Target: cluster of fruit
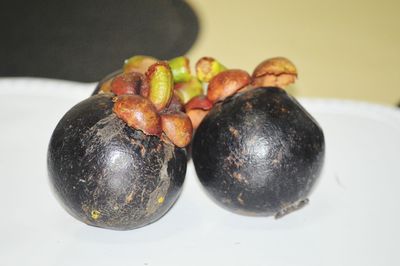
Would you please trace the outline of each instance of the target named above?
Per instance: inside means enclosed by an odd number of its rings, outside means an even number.
[[[321,129],[313,118],[282,88],[294,82],[297,76],[296,67],[288,59],[281,57],[271,58],[260,63],[251,75],[241,69],[228,69],[212,57],[202,57],[195,65],[195,75],[192,76],[188,58],[182,56],[166,61],[161,61],[149,56],[135,56],[125,61],[121,70],[106,77],[100,82],[91,97],[73,107],[59,122],[50,141],[48,156],[49,176],[57,196],[69,213],[78,219],[90,225],[119,230],[134,229],[153,222],[166,213],[179,196],[186,173],[187,155],[186,148],[191,146],[196,173],[211,197],[224,207],[237,213],[279,217],[303,206],[321,171],[324,155],[324,137]]]

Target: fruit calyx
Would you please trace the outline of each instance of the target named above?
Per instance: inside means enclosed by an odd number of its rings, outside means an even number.
[[[229,69],[212,57],[203,57],[198,60],[195,66],[195,75],[191,75],[189,59],[183,55],[166,61],[161,61],[151,56],[139,55],[125,60],[122,72],[99,85],[101,94],[111,92],[118,96],[126,94],[139,95],[152,103],[159,116],[163,113],[167,120],[172,119],[170,115],[166,117],[165,113],[182,112],[189,117],[192,123],[192,130],[197,128],[204,117],[215,104],[237,94],[260,87],[277,87],[283,89],[296,81],[298,74],[295,65],[288,59],[284,57],[275,57],[262,61],[254,70],[252,74],[240,69]],[[142,122],[140,126],[146,134],[159,134],[150,121],[150,131]],[[172,143],[181,147],[186,141],[179,140]],[[175,123],[170,122],[167,131],[176,132],[169,127]],[[187,130],[186,126],[178,127],[183,130]],[[174,121],[178,121],[178,116],[174,117]],[[169,138],[174,138],[169,132]],[[116,108],[115,112],[122,112]],[[149,114],[143,117],[151,117]],[[137,123],[131,123],[133,127]],[[124,114],[119,117],[127,116]]]
[[[265,60],[258,65],[253,72],[252,77],[253,81],[252,83],[254,87],[277,87],[284,88],[293,83],[294,83],[298,75],[297,69],[293,63],[288,59],[284,57],[276,57]]]
[[[144,134],[156,136],[181,148],[186,147],[191,141],[193,130],[190,120],[186,113],[180,110],[184,110],[183,105],[180,101],[174,94],[174,81],[172,71],[168,63],[163,61],[159,61],[149,66],[145,73],[133,72],[124,73],[115,77],[111,82],[111,92],[115,94],[114,100],[113,112],[129,126],[134,129],[141,130]]]

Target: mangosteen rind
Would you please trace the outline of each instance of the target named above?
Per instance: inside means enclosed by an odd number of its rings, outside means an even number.
[[[218,204],[227,209],[240,214],[262,216],[278,215],[294,210],[296,206],[302,206],[301,202],[306,202],[320,174],[324,159],[325,144],[322,130],[316,121],[297,101],[283,90],[278,88],[259,88],[237,94],[215,105],[201,123],[194,136],[192,147],[192,155],[197,175],[208,193]]]
[[[156,221],[165,214],[177,199],[182,188],[186,171],[186,150],[164,142],[158,136],[148,136],[141,131],[133,129],[127,125],[112,112],[112,95],[106,94],[100,94],[89,98],[73,107],[60,121],[53,133],[48,150],[48,169],[50,181],[56,195],[66,210],[73,216],[79,220],[90,225],[117,230],[125,230],[137,228]]]

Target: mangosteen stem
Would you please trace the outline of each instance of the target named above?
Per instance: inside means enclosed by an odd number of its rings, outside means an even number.
[[[275,219],[278,219],[283,217],[290,213],[291,213],[300,209],[307,205],[309,203],[309,199],[307,198],[295,202],[287,206],[285,206],[279,211],[274,215]]]

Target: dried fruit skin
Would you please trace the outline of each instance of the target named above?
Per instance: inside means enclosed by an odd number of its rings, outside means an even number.
[[[161,132],[161,121],[156,109],[150,101],[138,95],[122,95],[117,97],[114,104],[113,110],[116,115],[131,127],[138,130],[142,130],[145,134],[152,135],[160,136]]]

